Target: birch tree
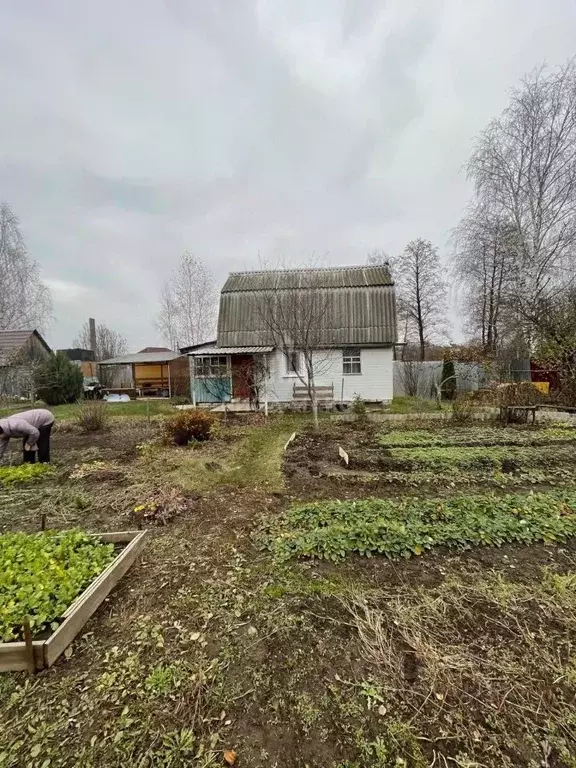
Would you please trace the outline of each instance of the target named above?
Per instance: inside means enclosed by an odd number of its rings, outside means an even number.
[[[542,67],[527,75],[518,87],[512,91],[509,104],[500,117],[492,121],[477,139],[468,167],[468,173],[475,186],[477,200],[511,222],[517,233],[514,252],[514,270],[511,282],[513,306],[525,324],[529,334],[535,334],[546,323],[551,305],[574,284],[576,273],[576,86],[576,64],[571,61],[562,67],[549,71]]]
[[[162,288],[160,299],[160,311],[156,319],[156,326],[171,349],[177,350],[181,347],[190,346],[214,337],[217,314],[217,302],[218,298],[213,276],[208,267],[198,258],[186,251]]]
[[[396,286],[396,296],[399,317],[406,319],[407,335],[414,335],[418,342],[421,360],[425,359],[426,347],[431,341],[445,335],[447,323],[447,311],[446,302],[447,288],[442,278],[442,268],[437,249],[430,241],[419,238],[408,243],[402,254],[393,260],[393,275]]]
[[[0,203],[0,330],[13,329],[32,329],[45,330],[52,317],[52,302],[49,289],[41,279],[39,265],[28,255],[18,218],[7,203]]]
[[[517,233],[511,221],[492,212],[488,206],[480,204],[471,207],[454,232],[453,238],[455,246],[453,261],[455,275],[463,293],[463,307],[467,322],[467,328],[473,338],[477,338],[488,352],[495,352],[505,335],[513,332],[515,312],[509,295],[514,288],[513,281]]]

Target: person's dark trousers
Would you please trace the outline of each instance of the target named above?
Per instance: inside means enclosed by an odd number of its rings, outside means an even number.
[[[39,437],[37,445],[38,447],[38,461],[41,463],[50,463],[50,437],[53,424],[48,425],[39,428]]]
[[[23,463],[36,463],[36,454],[38,454],[38,461],[41,463],[50,463],[50,438],[51,430],[53,425],[50,424],[39,428],[39,437],[37,443],[37,451],[27,451],[23,447]],[[27,442],[25,438],[24,446]]]

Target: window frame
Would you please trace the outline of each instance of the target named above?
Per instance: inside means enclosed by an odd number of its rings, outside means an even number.
[[[224,355],[208,355],[204,356],[199,356],[195,357],[194,374],[195,378],[224,378],[230,376],[230,372],[228,356]]]
[[[300,350],[294,349],[283,350],[284,369],[284,377],[297,377],[301,374],[302,362],[302,358]],[[293,366],[295,360],[297,365]]]
[[[342,374],[345,376],[358,375],[362,375],[362,361],[361,348],[357,346],[350,346],[342,349]],[[353,369],[357,367],[357,371]]]

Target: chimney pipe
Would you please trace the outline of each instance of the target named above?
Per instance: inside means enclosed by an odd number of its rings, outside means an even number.
[[[90,347],[94,355],[94,359],[96,359],[96,326],[94,318],[89,318],[89,327],[90,343]]]

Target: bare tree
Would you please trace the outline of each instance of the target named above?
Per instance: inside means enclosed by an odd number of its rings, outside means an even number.
[[[510,301],[510,294],[513,289],[514,262],[517,245],[517,232],[510,220],[492,212],[488,205],[480,203],[471,207],[454,232],[453,239],[455,246],[453,257],[454,272],[460,286],[463,290],[464,308],[467,319],[467,330],[489,351],[494,352],[505,334],[513,332],[514,309]]]
[[[96,361],[107,360],[126,353],[129,349],[127,340],[120,332],[110,329],[106,324],[96,324]],[[102,384],[109,387],[117,386],[123,374],[122,369],[105,366],[99,366],[99,379]],[[91,349],[90,329],[89,323],[85,322],[73,342],[73,346],[85,349]]]
[[[318,388],[317,377],[330,367],[330,333],[327,328],[330,309],[329,291],[323,287],[321,272],[312,268],[307,270],[305,284],[298,288],[278,288],[272,281],[269,288],[257,292],[250,300],[253,311],[259,319],[262,330],[262,344],[270,344],[281,350],[292,373],[306,389],[311,405],[315,427],[318,427]]]
[[[393,260],[393,275],[396,286],[397,304],[400,323],[404,317],[408,334],[415,334],[420,348],[420,359],[425,360],[427,343],[445,334],[447,321],[446,297],[447,289],[441,276],[442,269],[437,250],[430,241],[419,238],[408,243],[402,254]]]
[[[184,252],[178,264],[162,288],[160,300],[160,311],[156,320],[156,326],[172,349],[195,344],[214,337],[217,312],[217,294],[212,273],[202,261],[189,252]]]
[[[127,339],[119,332],[111,329],[104,323],[96,325],[96,361],[106,360],[124,354],[128,351],[128,344]],[[85,322],[73,342],[73,346],[84,349],[91,349],[90,329],[89,323]]]
[[[0,329],[45,329],[52,317],[52,302],[49,288],[41,281],[39,264],[29,257],[20,228],[19,220],[7,203],[0,203]]]
[[[531,335],[546,322],[550,302],[573,285],[576,274],[576,260],[574,256],[576,245],[576,64],[572,60],[560,68],[547,72],[543,67],[532,72],[523,79],[520,86],[512,91],[509,105],[498,119],[493,120],[477,139],[474,151],[468,165],[468,173],[474,183],[478,199],[511,223],[516,230],[513,278],[511,282],[514,309],[525,323],[527,335]]]
[[[422,396],[421,388],[426,376],[426,371],[424,366],[428,364],[418,360],[406,360],[399,364],[398,371],[399,382],[402,388],[403,394],[412,397]]]

